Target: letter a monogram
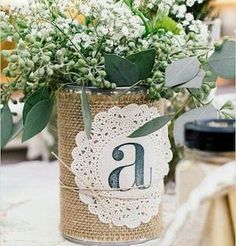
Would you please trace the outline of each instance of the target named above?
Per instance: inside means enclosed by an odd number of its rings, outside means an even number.
[[[135,170],[135,174],[134,181],[132,187],[136,186],[140,189],[145,189],[150,187],[150,185],[145,187],[144,180],[144,150],[143,146],[137,143],[126,143],[116,147],[113,151],[112,156],[114,160],[119,161],[123,160],[124,156],[124,152],[119,149],[124,146],[130,145],[134,146],[135,152],[135,161],[134,163],[121,166],[112,171],[110,175],[109,176],[108,181],[111,188],[120,188],[120,174],[123,169],[132,166],[134,166]],[[150,170],[150,184],[151,182],[151,170],[152,172],[151,167]],[[127,190],[129,190],[128,187]]]

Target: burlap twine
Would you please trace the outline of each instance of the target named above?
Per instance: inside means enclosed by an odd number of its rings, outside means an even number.
[[[110,228],[109,224],[105,224],[100,221],[97,216],[90,213],[86,205],[80,201],[78,192],[61,187],[60,194],[61,198],[60,202],[61,208],[61,217],[60,228],[63,236],[78,240],[101,242],[124,242],[151,239],[159,236],[163,228],[161,215],[159,211],[159,214],[151,219],[149,223],[141,224],[138,228],[130,229],[125,226],[119,227],[113,225]],[[57,93],[58,124],[59,146],[59,158],[70,167],[72,160],[71,152],[75,146],[75,138],[79,131],[83,131],[84,127],[82,115],[80,95],[78,92],[68,91],[61,91]],[[143,91],[139,92],[126,94],[114,101],[114,96],[103,94],[93,93],[88,95],[91,109],[92,117],[102,111],[106,111],[114,106],[123,107],[134,103],[140,105],[145,104],[156,107],[161,111],[163,111],[163,102],[151,102]],[[75,187],[75,177],[62,163],[60,166],[60,181],[66,186]]]

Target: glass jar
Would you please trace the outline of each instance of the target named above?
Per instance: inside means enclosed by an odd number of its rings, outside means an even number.
[[[185,158],[177,165],[176,174],[177,207],[186,202],[190,194],[201,182],[208,174],[218,167],[231,161],[235,160],[235,120],[210,120],[206,121],[198,121],[185,124]],[[236,186],[235,188],[222,197],[215,198],[201,206],[200,211],[197,211],[194,219],[194,227],[199,234],[196,240],[199,240],[196,245],[219,246],[225,245],[229,246],[234,245],[236,230]]]

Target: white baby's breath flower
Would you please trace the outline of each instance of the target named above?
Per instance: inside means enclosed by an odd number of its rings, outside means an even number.
[[[191,13],[187,13],[185,16],[186,20],[190,22],[191,21],[195,18],[194,17]]]
[[[191,7],[195,4],[196,0],[187,0],[186,3],[187,6]]]
[[[182,22],[183,27],[184,26],[185,27],[189,25],[191,23],[189,21],[185,20]]]
[[[127,27],[125,26],[123,26],[121,32],[122,30],[122,34],[125,36],[127,36],[129,33],[129,31]]]
[[[111,39],[117,41],[124,37],[134,39],[132,38],[137,38],[141,36],[144,32],[144,28],[143,24],[141,20],[138,16],[134,16],[129,8],[124,4],[120,2],[115,3],[113,0],[101,0],[99,1],[91,0],[89,5],[90,7],[90,16],[94,18],[99,20],[97,28],[97,35],[102,36],[107,35],[106,39]],[[83,5],[82,10],[85,9]]]
[[[176,17],[179,18],[184,18],[186,13],[187,9],[185,5],[181,5],[177,7],[176,8]]]

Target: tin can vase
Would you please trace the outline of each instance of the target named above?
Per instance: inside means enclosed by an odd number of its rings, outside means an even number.
[[[73,87],[60,91],[57,95],[59,147],[60,171],[60,180],[61,218],[60,227],[63,238],[85,245],[127,245],[139,243],[158,238],[163,228],[161,209],[161,203],[164,187],[164,177],[168,172],[168,163],[172,157],[168,136],[167,127],[163,127],[158,131],[149,135],[132,139],[129,135],[142,126],[147,122],[163,114],[164,102],[160,101],[155,102],[149,100],[146,90],[142,88],[137,88],[114,99],[119,93],[124,92],[126,88],[121,88],[111,91],[88,88],[86,90],[92,114],[92,124],[91,137],[87,138],[84,127],[81,103],[81,87]]]

